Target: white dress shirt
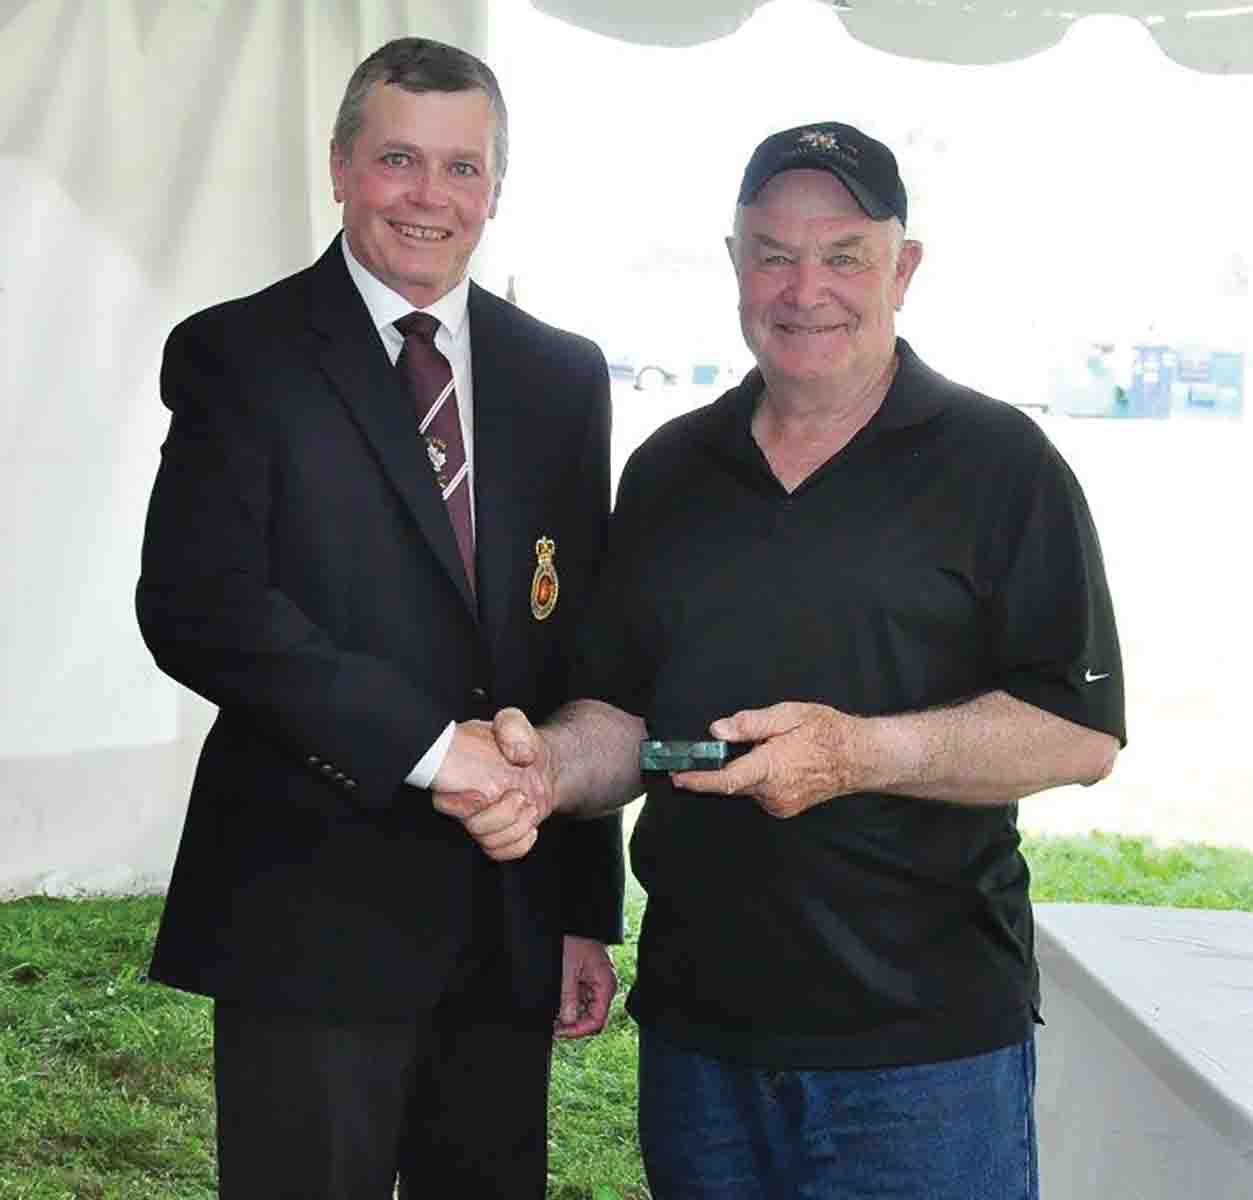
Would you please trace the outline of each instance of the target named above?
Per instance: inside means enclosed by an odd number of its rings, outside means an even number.
[[[474,495],[473,386],[468,298],[469,280],[467,276],[448,292],[422,311],[436,318],[440,324],[435,336],[435,345],[451,366],[466,459],[472,530],[475,522]],[[404,339],[394,325],[394,321],[416,310],[409,301],[382,282],[355,258],[345,235],[340,239],[348,271],[367,307],[383,345],[393,366],[398,359]],[[429,787],[448,753],[455,730],[455,722],[450,722],[408,775],[405,782],[420,789]]]

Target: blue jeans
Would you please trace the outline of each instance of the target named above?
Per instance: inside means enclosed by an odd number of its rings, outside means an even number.
[[[772,1070],[741,1066],[675,1047],[649,1029],[640,1028],[639,1125],[645,1170],[654,1200],[994,1200],[1039,1200],[1034,1113],[1035,1039],[1022,1044],[965,1059],[893,1068],[821,1070]]]

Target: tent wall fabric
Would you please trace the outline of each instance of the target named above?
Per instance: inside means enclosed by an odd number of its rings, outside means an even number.
[[[1131,16],[1145,24],[1167,55],[1182,65],[1205,72],[1242,73],[1253,71],[1253,6],[1238,0],[1073,0],[1060,9],[1040,0],[1021,0],[1012,4],[979,4],[964,0],[813,0],[836,10],[848,31],[867,44],[896,54],[951,63],[987,64],[1021,58],[1055,45],[1074,22],[1092,14]],[[734,33],[766,0],[540,0],[532,0],[539,10],[590,30],[627,41],[672,46],[691,45]]]
[[[390,37],[419,32],[484,52],[488,0],[318,0],[177,0],[0,0],[0,372],[0,450],[5,497],[0,519],[2,679],[0,697],[0,895],[139,890],[167,879],[207,707],[156,672],[134,626],[133,597],[145,507],[167,421],[156,390],[162,342],[173,323],[200,307],[259,287],[308,263],[339,225],[327,174],[327,149],[335,108],[355,62]]]

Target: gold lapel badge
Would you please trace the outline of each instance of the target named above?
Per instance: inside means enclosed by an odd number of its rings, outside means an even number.
[[[532,615],[538,622],[548,618],[556,607],[559,590],[559,582],[555,562],[555,541],[547,536],[541,536],[535,544],[537,563],[532,580],[530,598]]]

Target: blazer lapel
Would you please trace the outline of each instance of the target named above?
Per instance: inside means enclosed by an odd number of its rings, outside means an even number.
[[[476,552],[479,583],[479,612],[494,648],[519,606],[529,604],[529,582],[525,575],[528,554],[537,534],[527,527],[528,506],[519,502],[529,475],[527,456],[536,422],[527,419],[532,399],[517,350],[511,305],[472,284],[469,297],[469,317],[471,325],[474,408],[474,467],[476,514]]]
[[[348,273],[337,238],[313,268],[311,322],[324,339],[318,354],[319,363],[368,441],[384,472],[403,499],[436,556],[473,613],[475,607],[451,525],[434,476],[419,454],[416,419],[407,390],[390,363],[366,308]]]

